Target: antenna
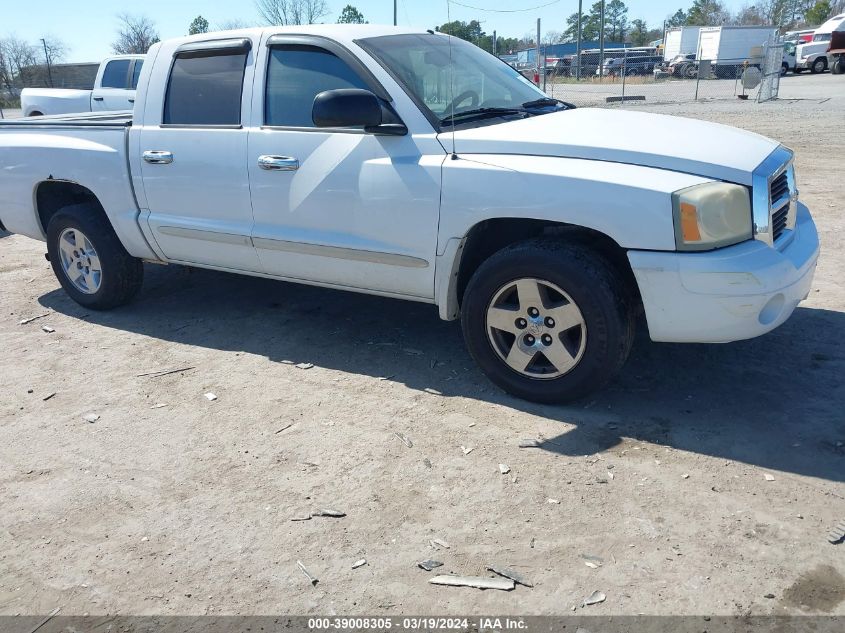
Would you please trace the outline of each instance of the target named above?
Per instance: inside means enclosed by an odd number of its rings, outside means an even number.
[[[452,55],[452,34],[447,32],[447,36],[449,45],[450,90],[452,139],[452,148],[451,159],[457,161],[455,133],[455,110],[454,67]],[[451,25],[451,15],[450,11],[451,5],[451,0],[447,0],[447,22]]]

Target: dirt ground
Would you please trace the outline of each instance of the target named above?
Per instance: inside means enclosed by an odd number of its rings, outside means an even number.
[[[845,144],[845,79],[824,75],[818,96],[761,105],[731,101],[654,107],[650,109],[725,122],[776,137],[796,150],[800,191],[819,224],[823,250],[812,294],[783,327],[757,340],[721,346],[653,344],[641,330],[632,358],[617,381],[590,400],[566,407],[536,406],[505,396],[486,381],[465,352],[458,325],[440,322],[433,307],[177,267],[148,266],[144,290],[134,305],[109,313],[86,312],[63,294],[44,259],[42,243],[0,233],[0,343],[3,353],[0,407],[0,614],[45,614],[60,606],[63,614],[567,614],[723,614],[845,613],[845,545],[830,545],[825,536],[845,515],[845,236],[841,151]],[[509,593],[433,586],[427,580],[437,572],[482,575],[490,564],[509,565],[534,582]],[[340,509],[346,517],[291,521],[319,509]],[[582,608],[582,600],[597,590],[607,594],[605,602]],[[430,557],[444,565],[430,574],[416,564]],[[541,448],[518,448],[525,438],[544,438]],[[320,582],[313,587],[297,567],[299,560]],[[179,374],[138,375],[191,367]],[[27,326],[18,321],[47,313]]]

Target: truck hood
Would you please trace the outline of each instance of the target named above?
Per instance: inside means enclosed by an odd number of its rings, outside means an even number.
[[[668,170],[747,185],[752,184],[752,173],[780,144],[756,134],[723,125],[685,118],[621,110],[583,108],[456,131],[454,141],[457,154],[513,154],[572,158],[629,164]],[[446,150],[452,150],[452,134],[447,132],[438,135]]]

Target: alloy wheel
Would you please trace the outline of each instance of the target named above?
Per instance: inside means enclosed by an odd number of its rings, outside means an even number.
[[[77,228],[66,228],[59,237],[59,251],[62,268],[68,279],[76,289],[85,294],[95,294],[100,288],[102,281],[102,271],[99,257],[91,241]]]
[[[587,331],[585,319],[573,299],[558,286],[548,281],[534,278],[523,278],[508,283],[494,295],[488,306],[485,325],[488,340],[499,357],[514,371],[529,378],[545,380],[557,378],[568,373],[578,365],[586,349]]]

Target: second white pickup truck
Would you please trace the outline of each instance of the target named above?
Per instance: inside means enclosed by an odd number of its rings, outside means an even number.
[[[436,304],[443,319],[461,319],[469,351],[490,379],[513,395],[541,402],[558,402],[582,396],[612,378],[630,354],[637,317],[643,312],[653,341],[724,342],[763,335],[784,322],[810,290],[819,250],[817,231],[807,208],[799,202],[792,153],[775,141],[743,131],[705,122],[618,110],[576,109],[547,96],[504,63],[471,44],[440,34],[366,25],[268,28],[182,38],[154,46],[141,73],[134,113],[11,122],[0,124],[0,222],[7,230],[47,242],[48,256],[60,283],[75,301],[92,309],[106,309],[128,303],[141,288],[144,260],[210,268]]]
[[[107,58],[99,66],[93,90],[87,90],[44,88],[25,88],[21,94],[21,108],[25,117],[90,112],[119,111],[133,110],[136,88],[145,59],[145,55],[121,55]]]

